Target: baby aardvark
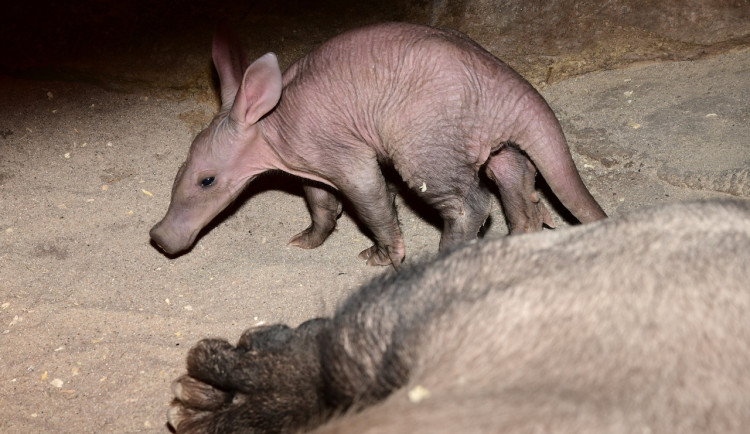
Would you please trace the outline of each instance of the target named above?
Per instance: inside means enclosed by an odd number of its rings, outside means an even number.
[[[200,230],[239,195],[245,185],[264,171],[281,170],[309,180],[303,185],[313,224],[292,238],[291,244],[304,248],[318,247],[334,229],[342,208],[339,195],[345,196],[374,238],[375,244],[359,254],[371,265],[400,265],[406,253],[392,196],[388,190],[380,165],[391,165],[413,191],[439,212],[444,222],[440,250],[448,249],[474,238],[490,212],[491,194],[479,179],[482,170],[497,184],[511,233],[536,231],[553,222],[534,188],[537,168],[565,207],[583,223],[607,217],[580,179],[558,121],[540,94],[516,72],[463,34],[419,25],[390,23],[357,29],[335,37],[292,65],[282,76],[275,55],[268,53],[246,67],[246,58],[236,38],[220,30],[213,41],[213,60],[220,77],[222,108],[208,127],[195,138],[186,161],[177,173],[167,214],[150,232],[152,239],[167,253],[174,254],[190,248]]]

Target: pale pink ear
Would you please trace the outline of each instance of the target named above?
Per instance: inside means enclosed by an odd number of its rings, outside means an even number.
[[[230,113],[231,117],[241,124],[252,125],[276,106],[281,96],[282,86],[282,78],[277,59],[274,53],[267,53],[255,61],[247,68]]]
[[[213,39],[212,48],[212,56],[220,81],[222,109],[228,109],[234,101],[236,93],[240,85],[242,79],[242,75],[248,65],[247,57],[237,37],[229,28],[224,25],[220,25],[217,29]]]

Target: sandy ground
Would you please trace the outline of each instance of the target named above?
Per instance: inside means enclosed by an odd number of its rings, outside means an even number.
[[[278,321],[296,324],[310,317],[330,314],[338,302],[362,281],[390,269],[368,267],[355,256],[371,243],[346,213],[330,238],[319,248],[308,252],[285,244],[310,222],[297,180],[273,174],[252,185],[235,206],[206,231],[189,253],[170,260],[149,242],[148,231],[166,212],[172,180],[195,133],[213,116],[216,101],[200,91],[149,86],[121,89],[88,80],[36,79],[0,76],[0,330],[0,432],[164,432],[170,382],[183,371],[186,350],[203,336],[222,336],[234,341],[247,326]],[[750,198],[750,49],[736,46],[692,61],[639,63],[613,70],[594,72],[563,79],[541,89],[562,122],[584,181],[612,217],[644,206],[687,199],[729,195]],[[436,253],[439,236],[434,214],[399,200],[398,205],[408,258]],[[487,236],[503,236],[507,231],[497,201]],[[555,213],[560,226],[568,224]]]

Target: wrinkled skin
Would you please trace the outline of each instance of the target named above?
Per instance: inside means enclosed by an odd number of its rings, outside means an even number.
[[[334,228],[341,211],[340,195],[345,196],[376,242],[359,255],[371,265],[400,265],[406,253],[392,196],[389,192],[379,165],[391,165],[413,191],[439,212],[444,222],[440,250],[447,250],[475,237],[490,212],[491,196],[479,177],[483,170],[497,186],[512,234],[535,231],[554,223],[534,188],[537,167],[564,206],[583,223],[607,217],[584,185],[575,167],[559,123],[539,93],[517,73],[462,34],[416,25],[391,23],[357,29],[335,37],[295,63],[281,76],[275,56],[269,53],[246,67],[239,43],[224,32],[218,32],[213,42],[213,59],[221,81],[222,109],[208,128],[197,136],[174,184],[171,204],[164,219],[151,230],[151,237],[166,253],[175,254],[191,247],[199,231],[238,195],[244,186],[262,172],[279,169],[306,179],[305,192],[313,223],[289,242],[306,249],[319,246]]]
[[[550,232],[475,242],[427,264],[405,267],[398,275],[373,281],[352,294],[332,318],[313,319],[294,329],[279,325],[247,329],[236,346],[219,339],[202,339],[187,355],[187,374],[173,382],[174,399],[167,418],[178,433],[287,433],[298,432],[391,433],[606,432],[745,433],[750,420],[750,201],[719,200],[666,206],[602,222]]]

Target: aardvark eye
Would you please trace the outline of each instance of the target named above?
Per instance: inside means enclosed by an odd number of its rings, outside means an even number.
[[[208,187],[212,185],[214,183],[215,177],[211,176],[213,177],[208,177],[203,179],[201,182],[201,186],[204,187]]]

